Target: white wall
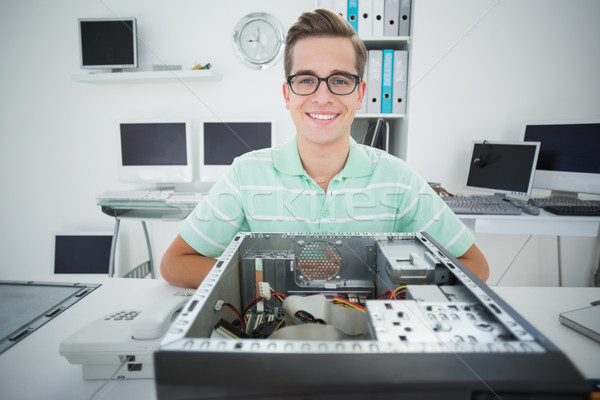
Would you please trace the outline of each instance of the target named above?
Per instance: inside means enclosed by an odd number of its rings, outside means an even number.
[[[283,2],[273,0],[221,1],[176,0],[172,1],[120,0],[86,1],[75,0],[47,1],[26,0],[0,3],[0,42],[2,58],[0,78],[2,105],[0,112],[0,163],[4,196],[0,199],[0,209],[4,210],[0,230],[0,279],[29,279],[32,274],[42,276],[50,270],[53,232],[63,230],[113,230],[113,219],[101,213],[94,198],[104,190],[137,187],[118,183],[116,165],[116,119],[132,117],[180,117],[192,119],[196,132],[201,118],[262,117],[276,120],[279,141],[289,139],[295,132],[282,99],[283,66],[281,62],[271,69],[259,71],[246,68],[234,55],[231,40],[235,24],[247,13],[267,11],[277,16],[287,29],[303,11],[314,8],[314,0]],[[72,82],[71,75],[80,74],[77,23],[78,17],[110,17],[115,15],[138,17],[140,69],[150,70],[153,64],[178,64],[189,70],[197,63],[209,63],[224,76],[220,82],[100,84]],[[120,263],[143,262],[144,244],[139,223],[127,221],[122,224]],[[155,260],[159,261],[165,249],[176,234],[177,223],[161,223],[153,221],[149,225]]]
[[[568,2],[540,0],[502,0],[416,1],[414,7],[412,52],[409,103],[408,161],[429,181],[440,182],[449,192],[470,194],[464,188],[471,142],[475,140],[520,140],[523,121],[530,120],[561,120],[598,119],[600,114],[600,25],[597,21],[600,10],[600,2],[593,0],[577,0]],[[557,284],[556,237],[538,236],[528,242],[502,281],[504,285]],[[600,241],[596,238],[564,238],[561,245],[565,285],[589,285],[598,265]],[[476,235],[478,244],[487,256],[492,268],[489,283],[496,283],[529,236]],[[546,196],[545,192],[537,191],[533,195]]]
[[[315,1],[235,0],[216,2],[184,0],[165,2],[136,0],[60,1],[22,0],[0,4],[0,81],[2,105],[0,112],[0,163],[3,195],[0,201],[3,217],[0,226],[0,279],[43,279],[51,268],[51,234],[61,230],[112,230],[113,220],[100,212],[94,197],[104,190],[137,187],[118,183],[116,174],[115,119],[130,117],[183,117],[192,119],[196,127],[203,117],[268,117],[276,120],[280,142],[290,137],[294,131],[281,97],[282,63],[262,72],[248,69],[235,58],[231,44],[232,28],[244,14],[264,10],[277,16],[287,29],[302,11],[313,8]],[[475,139],[518,140],[521,122],[530,118],[600,118],[600,27],[594,19],[600,12],[600,1],[577,0],[566,3],[558,0],[452,0],[414,0],[413,34],[408,127],[408,161],[430,181],[441,182],[450,191],[461,192],[470,142]],[[137,16],[139,26],[141,67],[149,70],[152,64],[180,64],[187,70],[197,63],[210,63],[224,75],[220,82],[112,84],[75,83],[70,77],[79,71],[76,18],[114,16]],[[532,238],[502,284],[554,284],[555,262],[551,256],[556,250],[553,237]],[[598,260],[598,239],[566,239],[562,255],[569,269],[565,284],[586,285]],[[492,282],[499,278],[527,237],[514,236],[478,235],[477,239],[492,265]],[[128,265],[142,261],[144,246],[138,222],[123,222],[118,264]],[[159,261],[176,232],[177,222],[149,222],[155,261]]]

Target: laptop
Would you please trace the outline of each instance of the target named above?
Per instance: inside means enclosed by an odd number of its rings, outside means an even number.
[[[592,306],[566,312],[561,313],[559,316],[559,321],[563,324],[600,343],[600,302],[594,302]]]

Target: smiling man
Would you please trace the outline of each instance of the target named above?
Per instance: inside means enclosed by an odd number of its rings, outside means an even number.
[[[362,80],[367,55],[366,48],[349,24],[338,15],[327,10],[320,9],[303,14],[288,32],[284,59],[286,79],[283,85],[283,96],[297,131],[294,139],[277,147],[250,152],[236,159],[225,177],[216,184],[207,197],[180,226],[179,234],[165,253],[161,263],[161,273],[165,280],[177,286],[197,287],[233,238],[239,231],[273,232],[427,232],[485,282],[490,273],[485,258],[475,244],[473,236],[422,178],[399,159],[379,150],[356,143],[350,136],[350,128],[357,110],[362,106],[367,84]]]
[[[355,64],[355,51],[351,40],[345,37],[326,37],[308,37],[297,41],[290,51],[289,59],[293,59],[292,75],[286,69],[287,81],[283,86],[283,90],[287,108],[297,129],[298,150],[306,172],[326,191],[328,184],[336,174],[342,170],[348,158],[350,130],[357,109],[361,107],[365,93],[366,83],[359,78],[364,70],[359,73]]]

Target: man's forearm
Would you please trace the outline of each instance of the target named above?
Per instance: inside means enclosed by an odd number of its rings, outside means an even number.
[[[196,254],[190,254],[188,255],[179,255],[175,257],[163,257],[161,264],[161,274],[166,281],[173,285],[183,287],[192,288],[196,288],[200,285],[215,263],[215,259]]]

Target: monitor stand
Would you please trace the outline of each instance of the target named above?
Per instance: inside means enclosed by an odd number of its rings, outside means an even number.
[[[551,190],[551,194],[547,197],[554,198],[564,198],[577,199],[578,197],[578,193],[576,192],[565,191],[555,190]]]
[[[171,184],[157,184],[150,190],[157,190],[166,191],[168,190],[175,191],[176,188],[175,185]]]

